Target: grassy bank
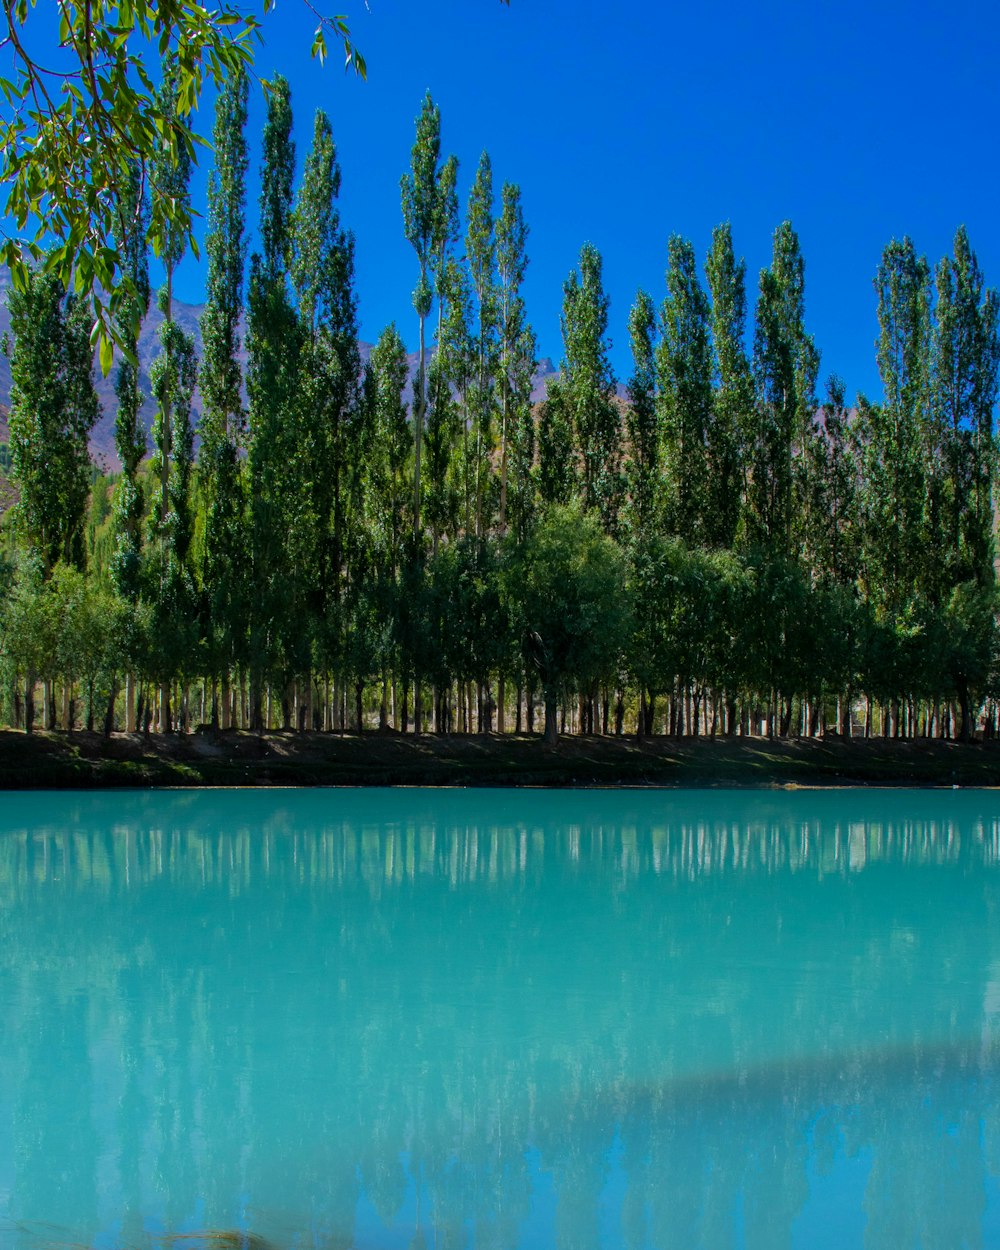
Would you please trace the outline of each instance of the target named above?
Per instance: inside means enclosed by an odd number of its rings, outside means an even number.
[[[639,786],[775,786],[884,785],[901,786],[1000,785],[1000,743],[962,745],[949,742],[730,739],[696,740],[564,737],[554,748],[527,736],[459,737],[271,733],[260,735],[234,731],[218,735],[162,736],[37,733],[0,732],[0,788],[33,788],[278,785]]]

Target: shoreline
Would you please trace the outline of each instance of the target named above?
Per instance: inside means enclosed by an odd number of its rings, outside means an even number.
[[[286,786],[398,786],[532,788],[717,788],[1000,787],[1000,741],[965,744],[942,740],[707,738],[566,736],[550,747],[537,735],[457,736],[272,732],[231,731],[185,735],[102,734],[83,731],[0,732],[0,790],[196,787],[219,788]]]

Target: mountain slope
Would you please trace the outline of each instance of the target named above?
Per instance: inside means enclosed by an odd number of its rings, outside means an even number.
[[[96,459],[111,468],[119,467],[114,445],[114,422],[117,403],[114,387],[117,363],[106,378],[95,364],[94,377],[103,412],[90,438],[91,450]],[[141,419],[148,433],[153,423],[154,406],[150,397],[149,370],[159,350],[158,332],[163,319],[154,302],[140,332],[139,353],[141,385],[147,397],[141,411]],[[174,300],[174,318],[186,332],[195,338],[199,360],[203,349],[199,321],[205,305]],[[551,359],[543,358],[539,363],[533,382],[532,400],[536,402],[544,397],[548,378],[556,373]],[[6,292],[10,284],[9,270],[0,269],[0,336],[10,330],[10,315],[7,307]],[[0,404],[9,404],[11,378],[9,360],[0,353]],[[408,354],[411,389],[418,361],[418,352]],[[359,345],[362,361],[367,361],[373,345],[362,341]],[[196,393],[194,403],[196,423],[200,416],[201,397]],[[241,354],[241,365],[246,366],[246,355],[244,350]],[[0,441],[6,441],[6,432],[0,434]],[[241,327],[241,340],[246,336]],[[413,398],[408,390],[407,399]]]

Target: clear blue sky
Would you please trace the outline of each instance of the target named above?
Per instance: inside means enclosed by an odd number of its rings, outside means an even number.
[[[302,0],[281,0],[266,20],[256,68],[264,78],[280,70],[291,82],[300,168],[317,106],[330,114],[343,172],[342,217],[355,234],[362,336],[370,341],[393,318],[412,349],[417,325],[409,300],[416,275],[414,255],[403,237],[398,180],[407,168],[416,117],[426,88],[441,107],[443,152],[459,156],[462,206],[482,150],[491,154],[496,190],[505,179],[520,183],[530,234],[526,298],[542,354],[559,361],[562,284],[587,239],[601,250],[611,310],[614,367],[623,381],[630,370],[626,316],[639,286],[662,300],[668,235],[688,236],[703,258],[714,224],[730,219],[737,250],[746,257],[751,300],[777,224],[787,217],[799,232],[806,263],[806,322],[822,353],[821,380],[834,370],[844,377],[849,393],[880,394],[873,344],[877,329],[872,281],[882,247],[907,233],[932,262],[949,250],[956,226],[964,221],[989,283],[1000,284],[996,126],[1000,93],[1000,15],[988,3],[810,2],[600,5],[562,0],[463,0],[353,2],[346,14],[370,68],[367,83],[344,75],[337,54],[324,68],[308,58],[314,22]],[[263,101],[258,88],[251,103],[251,222],[255,224]],[[187,263],[178,294],[200,301],[204,268]],[[194,196],[204,212],[204,170]],[[212,105],[206,102],[200,124],[210,130]]]

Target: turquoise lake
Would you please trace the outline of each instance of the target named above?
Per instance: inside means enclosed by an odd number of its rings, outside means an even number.
[[[0,1250],[236,1250],[294,1250],[551,1250],[761,1250],[945,1250],[1000,1245],[1000,797],[988,792],[287,791],[5,795],[0,802]]]

